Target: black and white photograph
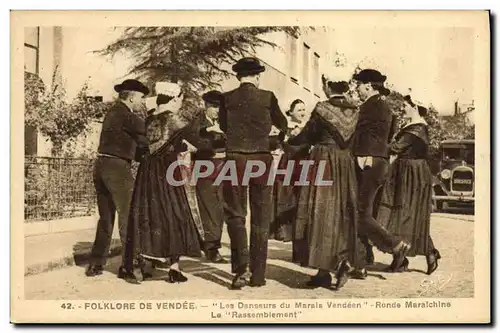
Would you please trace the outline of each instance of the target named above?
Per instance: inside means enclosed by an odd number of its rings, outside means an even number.
[[[250,323],[485,322],[490,321],[490,19],[488,11],[296,12],[58,12],[12,12],[12,180],[17,186],[12,193],[12,283],[12,322]]]

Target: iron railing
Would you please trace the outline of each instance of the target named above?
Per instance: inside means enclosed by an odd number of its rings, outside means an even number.
[[[25,222],[41,221],[75,217],[88,216],[94,214],[96,210],[96,196],[92,179],[92,175],[94,160],[89,158],[67,158],[51,157],[25,156],[25,195],[24,199],[25,215]]]

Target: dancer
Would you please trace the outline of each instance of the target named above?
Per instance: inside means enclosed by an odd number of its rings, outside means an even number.
[[[374,243],[378,248],[393,254],[396,268],[401,266],[410,247],[406,242],[400,240],[389,232],[373,217],[375,200],[377,193],[387,178],[389,164],[388,157],[388,144],[393,122],[393,116],[382,95],[389,95],[389,90],[383,86],[387,77],[374,69],[364,69],[352,77],[357,82],[357,91],[363,103],[360,107],[359,116],[354,137],[353,148],[353,154],[356,158],[358,189],[358,203],[357,207],[359,218],[359,229],[360,237],[366,245],[368,239]],[[352,277],[362,279],[367,278],[366,262],[360,260],[356,268],[352,273]]]
[[[118,102],[107,112],[103,122],[98,151],[98,155],[94,168],[93,177],[97,198],[99,217],[94,244],[91,253],[90,263],[85,274],[90,277],[102,274],[106,258],[109,252],[116,212],[118,212],[118,227],[123,250],[125,248],[128,216],[134,183],[131,167],[131,160],[140,161],[148,149],[148,141],[146,135],[145,121],[135,113],[141,109],[145,96],[149,94],[149,89],[143,84],[136,80],[126,80],[113,88],[118,94]],[[127,273],[122,265],[118,272],[118,278],[127,278]],[[122,254],[122,264],[124,258]]]
[[[318,269],[317,274],[310,279],[307,284],[312,287],[330,287],[332,283],[331,273],[335,273],[337,280],[335,286],[338,290],[347,282],[347,274],[351,267],[350,262],[356,262],[357,229],[356,202],[356,184],[355,163],[350,150],[350,145],[356,126],[358,114],[355,106],[347,102],[344,95],[349,89],[348,83],[344,81],[332,82],[322,76],[323,88],[328,100],[318,103],[313,111],[310,119],[299,135],[289,140],[289,144],[299,144],[308,143],[314,145],[308,159],[314,161],[311,174],[316,175],[316,171],[321,162],[326,162],[323,179],[331,181],[333,185],[316,184],[314,179],[310,179],[311,185],[300,187],[300,193],[296,221],[294,242],[301,251],[296,251],[294,260],[305,266],[313,267]]]
[[[226,263],[226,261],[219,252],[221,245],[221,241],[224,219],[224,203],[222,190],[222,186],[214,184],[215,174],[198,180],[196,184],[197,199],[199,204],[200,214],[205,233],[205,237],[204,250],[207,260],[216,263]],[[198,138],[192,141],[198,150],[193,155],[194,161],[198,160],[209,161],[213,162],[217,171],[220,164],[224,162],[225,156],[225,136],[220,128],[218,120],[218,115],[223,93],[215,90],[204,93],[202,97],[205,103],[205,110],[200,117],[197,128]]]
[[[179,161],[179,153],[187,150],[188,146],[184,138],[189,121],[180,116],[179,111],[182,104],[182,94],[178,85],[167,83],[158,83],[156,89],[158,94],[157,101],[158,106],[154,113],[149,115],[146,125],[150,146],[150,153],[142,160],[137,173],[129,218],[128,233],[126,248],[126,268],[129,272],[133,270],[133,275],[128,282],[138,283],[143,280],[141,269],[144,265],[144,261],[151,261],[157,269],[168,270],[167,282],[187,282],[187,277],[182,274],[179,265],[180,256],[199,257],[201,254],[201,244],[204,234],[196,207],[190,206],[191,201],[182,180],[185,176],[182,167],[175,167]]]
[[[391,166],[391,172],[389,181],[383,187],[380,206],[377,216],[377,220],[396,236],[400,237],[412,245],[406,256],[413,257],[419,255],[426,255],[427,265],[427,274],[431,274],[438,268],[438,261],[441,257],[439,252],[434,246],[430,233],[430,219],[432,208],[432,176],[428,162],[428,151],[429,143],[428,126],[424,118],[427,114],[427,109],[414,103],[409,95],[404,97],[404,106],[405,114],[410,120],[397,135],[395,140],[390,147],[391,160],[395,160]],[[406,258],[401,266],[396,266],[396,259],[392,262],[388,269],[390,271],[403,271],[407,269],[409,262]]]
[[[241,84],[238,88],[224,94],[223,102],[220,109],[220,124],[227,137],[227,155],[226,162],[234,163],[238,171],[238,184],[233,185],[230,181],[223,184],[224,199],[228,207],[227,225],[231,243],[231,255],[232,271],[235,275],[232,282],[232,289],[240,289],[248,283],[256,288],[265,285],[265,278],[269,229],[271,218],[271,206],[272,186],[267,186],[267,177],[255,178],[250,179],[248,186],[242,184],[242,172],[250,161],[259,161],[265,163],[266,171],[270,168],[272,161],[270,151],[269,134],[273,124],[283,133],[287,128],[287,118],[282,114],[275,96],[272,92],[259,89],[260,73],[266,70],[257,58],[246,57],[239,60],[233,67]],[[249,192],[251,223],[250,247],[249,251],[246,227],[247,204],[247,191]],[[247,281],[249,276],[248,264],[250,264],[251,281]]]
[[[292,185],[298,180],[300,173],[300,168],[294,168],[290,183],[283,185],[283,177],[276,177],[273,189],[273,208],[272,210],[273,216],[270,228],[270,239],[274,239],[286,242],[292,241],[293,225],[295,218],[297,203],[297,198],[300,188]],[[286,113],[288,124],[288,128],[285,139],[280,146],[278,152],[274,151],[273,154],[279,154],[279,169],[286,169],[289,160],[294,160],[296,167],[301,159],[307,158],[310,146],[308,143],[295,146],[286,141],[298,135],[305,125],[306,121],[306,112],[304,102],[300,99],[295,99],[291,104],[289,109]],[[277,149],[271,146],[271,150]]]

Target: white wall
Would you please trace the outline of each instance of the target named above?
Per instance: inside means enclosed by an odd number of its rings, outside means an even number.
[[[124,80],[133,62],[124,55],[118,54],[111,59],[93,52],[102,49],[119,37],[122,31],[121,29],[107,28],[109,29],[96,28],[64,27],[63,34],[63,57],[64,61],[62,70],[65,82],[68,98],[71,99],[75,97],[85,82],[89,82],[90,93],[99,96],[103,96],[105,101],[112,100],[116,94],[113,89],[114,85]]]
[[[122,29],[106,28],[97,28],[65,27],[60,28],[50,27],[40,27],[40,43],[39,74],[47,87],[51,87],[54,70],[58,68],[60,73],[59,77],[66,91],[68,102],[74,99],[86,81],[89,85],[89,94],[96,96],[103,96],[104,101],[111,101],[116,94],[113,89],[114,85],[124,80],[132,63],[125,55],[118,54],[112,59],[101,56],[93,52],[103,48],[120,36]],[[96,150],[97,148],[101,124],[93,123],[87,136],[79,138],[76,146],[82,150]],[[51,143],[47,138],[38,134],[38,156],[50,156]]]
[[[324,93],[320,90],[321,85],[317,84],[316,89],[313,89],[313,80],[321,81],[321,73],[332,74],[333,55],[335,52],[335,36],[332,29],[326,29],[319,27],[314,31],[309,31],[301,35],[296,42],[297,46],[297,54],[294,64],[291,58],[292,38],[281,32],[269,34],[263,36],[266,40],[274,42],[278,46],[274,48],[269,46],[257,48],[255,56],[262,60],[267,69],[261,76],[261,88],[273,91],[277,97],[281,108],[283,112],[287,111],[292,101],[299,98],[305,102],[307,110],[311,112],[318,100],[325,98]],[[303,45],[305,43],[310,47],[309,56],[312,60],[315,52],[320,56],[319,69],[319,75],[313,75],[313,62],[309,61],[309,90],[304,89],[303,78]],[[236,78],[233,77],[227,80],[221,81],[223,91],[228,91],[237,87],[239,84]],[[292,70],[292,66],[296,66],[298,75],[298,82],[293,82],[290,77]],[[228,65],[225,68],[230,71],[232,66]]]

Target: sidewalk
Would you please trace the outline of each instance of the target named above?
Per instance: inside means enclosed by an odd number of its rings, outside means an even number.
[[[83,264],[88,260],[96,231],[93,227],[92,229],[83,229],[78,230],[29,236],[25,236],[25,276],[37,274],[68,266]],[[110,249],[110,256],[116,256],[122,251],[118,234],[115,229]]]

